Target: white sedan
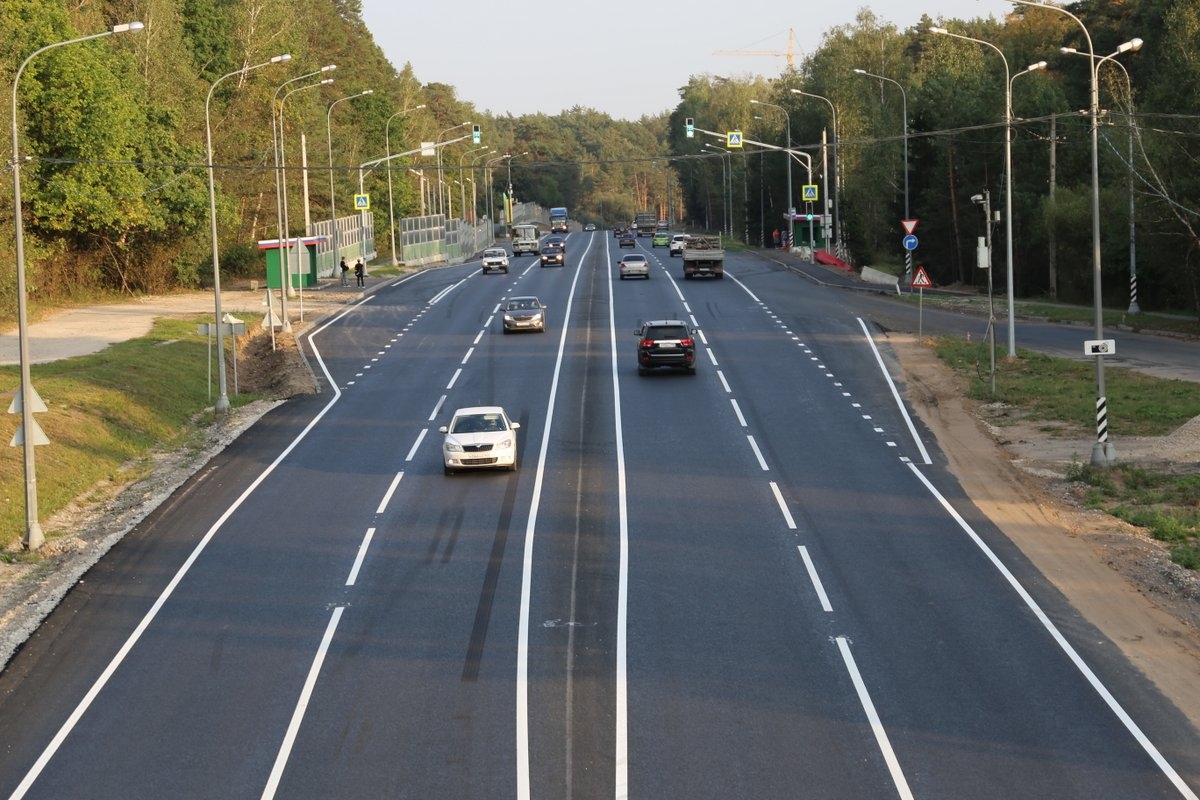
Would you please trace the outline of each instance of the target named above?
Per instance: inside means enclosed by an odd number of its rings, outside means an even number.
[[[639,254],[627,254],[621,260],[618,265],[619,277],[623,280],[627,277],[641,277],[649,280],[650,274],[649,263],[645,255]]]
[[[449,425],[440,427],[439,431],[445,435],[443,447],[444,473],[449,476],[459,469],[500,468],[515,471],[517,467],[517,431],[520,427],[519,423],[509,419],[503,408],[498,406],[480,406],[456,409]]]

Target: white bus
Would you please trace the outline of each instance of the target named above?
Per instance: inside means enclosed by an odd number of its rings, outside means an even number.
[[[516,256],[526,253],[535,255],[539,253],[539,228],[534,224],[526,223],[512,225],[510,232],[513,255]]]

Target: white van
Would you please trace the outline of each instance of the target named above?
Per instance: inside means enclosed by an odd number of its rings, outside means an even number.
[[[517,224],[512,226],[511,231],[513,257],[526,253],[537,255],[540,249],[539,244],[539,231],[537,226],[533,224]]]

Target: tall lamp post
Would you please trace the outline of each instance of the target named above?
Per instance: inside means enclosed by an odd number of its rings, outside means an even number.
[[[293,83],[317,76],[336,69],[336,65],[326,65],[316,71],[285,81],[276,88],[272,102],[272,141],[275,167],[276,203],[280,265],[281,287],[281,312],[284,331],[292,329],[287,310],[287,298],[291,291],[291,284],[288,258],[289,238],[285,227],[283,211],[283,198],[285,186],[282,172],[281,143],[283,120],[282,114],[284,101],[280,99],[280,92]]]
[[[17,284],[20,378],[19,403],[22,416],[21,430],[24,464],[26,514],[26,529],[22,545],[28,550],[38,550],[44,543],[44,533],[39,522],[37,506],[35,447],[38,442],[33,414],[36,406],[39,411],[41,402],[32,386],[29,357],[27,310],[20,173],[22,160],[19,150],[17,91],[19,82],[24,70],[33,58],[51,49],[129,31],[136,32],[144,28],[144,23],[137,21],[117,25],[106,31],[44,46],[27,56],[14,74],[11,107],[11,125],[15,244]]]
[[[720,147],[706,142],[705,148],[719,153],[721,157],[723,202],[724,209],[722,225],[727,235],[732,236],[732,212],[731,208],[732,200],[732,176],[727,169],[727,164],[726,160],[730,155],[727,148]]]
[[[790,253],[794,230],[794,210],[792,191],[791,139],[790,124],[790,114],[781,106],[751,98],[749,102],[755,105],[760,105],[775,108],[784,114],[786,122],[786,149],[787,153],[786,164],[787,187],[786,191],[787,213],[787,234],[785,245]]]
[[[288,99],[295,93],[332,84],[335,79],[327,78],[316,83],[303,86],[288,91],[280,102],[279,110],[280,122],[279,140],[280,158],[280,177],[283,189],[282,196],[283,229],[285,233],[290,230],[290,225],[287,196],[286,169],[286,154],[284,128],[284,110]],[[303,284],[301,280],[299,288],[300,311],[299,315],[300,321],[304,321],[304,305]],[[290,276],[286,287],[290,290]]]
[[[1128,177],[1130,271],[1130,301],[1127,313],[1140,313],[1137,297],[1135,201],[1134,188],[1134,113],[1131,77],[1126,67],[1111,57],[1125,51],[1119,50],[1111,56],[1101,59],[1097,66],[1097,75],[1100,63],[1106,62],[1120,68],[1126,80],[1129,100],[1128,149],[1128,163],[1127,167]],[[1121,46],[1134,53],[1140,49],[1143,43],[1141,39],[1136,38]],[[1059,51],[1065,54],[1087,55],[1074,48],[1062,47]]]
[[[910,210],[909,197],[909,162],[907,112],[907,102],[906,89],[896,80],[855,67],[852,72],[862,75],[891,83],[900,90],[902,97],[902,132],[904,176],[904,217],[906,221],[912,219]],[[910,278],[912,274],[912,251],[905,248],[906,278]]]
[[[494,207],[492,193],[493,182],[491,165],[511,156],[504,154],[485,160],[483,165],[484,175],[485,194],[487,195],[487,200],[488,216],[494,226],[495,222]]]
[[[506,206],[508,219],[507,222],[510,226],[513,221],[512,212],[513,190],[512,179],[511,162],[514,157],[521,157],[529,155],[529,151],[525,151],[517,155],[507,154],[505,156],[507,167],[507,186],[506,193],[507,201]]]
[[[340,253],[340,244],[338,240],[332,146],[331,115],[333,108],[339,103],[359,97],[372,94],[374,89],[366,89],[354,94],[339,98],[331,102],[327,108],[327,136],[331,215],[331,267],[336,270]]]
[[[1046,62],[1042,61],[1031,65],[1015,75],[1011,74],[1007,59],[1000,48],[987,41],[951,32],[941,27],[930,27],[929,32],[983,45],[992,49],[1001,57],[1005,71],[1005,109],[1004,113],[1005,131],[1004,160],[1005,190],[1005,231],[1006,263],[1007,323],[1007,349],[1009,358],[1015,358],[1017,354],[1015,339],[1014,280],[1012,216],[1012,166],[1011,151],[1013,116],[1012,107],[1012,82],[1020,75],[1046,68]],[[992,220],[987,220],[989,227]]]
[[[1113,54],[1097,60],[1090,32],[1079,17],[1063,8],[1029,0],[1012,0],[1015,4],[1040,8],[1068,16],[1080,27],[1087,43],[1090,63],[1091,168],[1092,172],[1092,226],[1095,335],[1097,340],[1103,339],[1102,283],[1099,203],[1098,131],[1099,102],[1098,95],[1098,69],[1100,62],[1110,59],[1119,54],[1135,49],[1133,41],[1124,43]],[[1095,466],[1106,466],[1115,463],[1117,458],[1115,448],[1108,439],[1107,408],[1103,354],[1096,353],[1096,384],[1097,388],[1096,407],[1097,438],[1092,450],[1091,464]]]
[[[392,169],[388,161],[387,177],[388,191],[389,225],[390,239],[393,266],[397,266],[399,262],[397,256],[394,220]],[[390,123],[395,118],[426,107],[426,103],[397,112],[390,116],[385,125],[385,153],[389,160],[391,155],[390,146]]]
[[[446,129],[439,132],[434,143],[436,151],[437,163],[438,191],[438,207],[436,213],[445,213],[445,199],[443,190],[442,157],[441,149],[438,145],[445,134],[462,127],[471,125],[472,123],[468,121],[459,124]]]
[[[833,234],[836,241],[836,249],[840,252],[842,243],[841,231],[842,221],[840,213],[839,135],[838,130],[837,111],[835,106],[830,99],[824,96],[792,88],[790,91],[795,94],[820,100],[824,102],[830,107],[833,133],[833,173],[834,177],[833,214],[835,221],[833,228]],[[826,203],[830,195],[826,191]]]
[[[465,200],[465,196],[464,163],[467,156],[473,153],[492,150],[490,146],[482,146],[464,151],[460,156],[458,173],[460,186],[460,212],[465,223],[467,220],[467,208]]]
[[[291,54],[282,54],[262,63],[245,67],[223,75],[213,82],[207,95],[205,105],[206,141],[210,210],[211,239],[214,289],[214,320],[216,329],[219,395],[213,409],[218,413],[227,413],[230,407],[227,390],[221,296],[217,224],[215,194],[215,173],[211,132],[210,110],[211,100],[216,87],[225,79],[237,75],[242,75],[253,70],[291,60]]]

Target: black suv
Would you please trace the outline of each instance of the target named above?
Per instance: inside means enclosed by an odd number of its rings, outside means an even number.
[[[692,332],[686,323],[679,320],[654,320],[643,322],[635,332],[638,337],[637,357],[638,361],[638,374],[643,375],[651,369],[661,367],[672,367],[685,369],[689,374],[695,374],[695,340]]]

